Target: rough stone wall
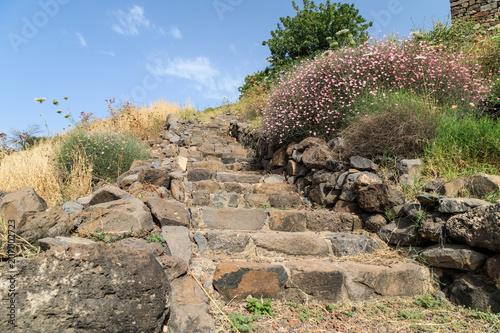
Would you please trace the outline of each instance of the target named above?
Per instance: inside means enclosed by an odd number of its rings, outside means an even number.
[[[500,0],[450,0],[452,20],[469,19],[474,19],[487,28],[500,24]]]

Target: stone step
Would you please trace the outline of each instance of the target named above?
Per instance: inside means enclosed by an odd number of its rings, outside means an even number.
[[[281,298],[298,302],[355,302],[399,296],[412,296],[425,294],[432,291],[432,281],[428,269],[420,265],[410,262],[393,263],[384,265],[352,262],[346,261],[337,263],[323,260],[302,259],[275,263],[236,261],[223,261],[216,265],[213,277],[213,286],[224,301],[243,301],[250,295],[256,298]]]
[[[347,213],[336,212],[327,210],[318,210],[312,211],[294,210],[259,209],[227,208],[195,207],[193,206],[189,208],[191,220],[191,226],[199,230],[213,229],[228,230],[265,230],[291,232],[303,232],[307,231],[320,232],[326,231],[335,232],[350,232],[354,230],[358,230],[362,228],[362,222],[360,217]]]
[[[197,231],[194,240],[198,246],[198,250],[194,252],[197,256],[209,258],[246,258],[251,257],[260,258],[264,257],[277,258],[289,258],[293,257],[310,258],[327,258],[350,257],[373,253],[387,247],[378,237],[372,237],[366,234],[338,233],[325,232],[321,233],[307,232],[278,232],[272,231],[262,232],[215,230]]]
[[[226,157],[210,159],[203,158],[202,160],[194,159],[187,163],[186,171],[200,170],[221,171],[236,171],[234,172],[243,171],[241,172],[257,171],[262,172],[261,166],[255,163],[254,160],[249,158],[241,159]]]

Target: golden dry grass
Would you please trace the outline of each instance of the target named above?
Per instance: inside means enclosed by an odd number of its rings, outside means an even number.
[[[60,203],[65,199],[79,195],[84,195],[90,191],[91,172],[84,160],[80,157],[78,165],[76,165],[72,174],[68,175],[61,174],[58,167],[56,159],[55,144],[56,139],[47,140],[29,149],[16,152],[5,156],[0,162],[0,189],[7,191],[14,191],[26,186],[34,188],[37,194],[41,196],[47,203],[50,206]]]
[[[168,114],[173,114],[181,118],[186,114],[196,112],[189,102],[183,105],[172,103],[162,100],[150,103],[150,105],[136,106],[130,104],[126,104],[121,106],[115,106],[113,100],[108,103],[109,116],[105,118],[97,119],[86,125],[86,129],[92,132],[98,133],[107,132],[120,132],[132,135],[143,140],[153,139],[158,137],[162,130]]]

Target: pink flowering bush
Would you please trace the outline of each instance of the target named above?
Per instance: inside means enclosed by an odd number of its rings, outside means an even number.
[[[376,95],[380,93],[403,91],[427,98],[438,104],[467,105],[471,103],[479,106],[491,88],[491,80],[479,77],[480,66],[470,54],[449,52],[445,47],[435,47],[424,42],[384,40],[367,42],[355,48],[345,48],[338,51],[327,51],[311,60],[306,60],[295,66],[283,76],[268,96],[268,107],[264,110],[263,135],[276,144],[282,144],[303,139],[309,136],[321,137],[326,139],[336,136],[336,132],[345,124],[346,118],[356,113],[352,103],[361,96],[368,94]]]

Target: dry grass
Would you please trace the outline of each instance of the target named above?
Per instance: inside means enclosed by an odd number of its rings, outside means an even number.
[[[429,140],[434,137],[438,124],[436,120],[437,116],[431,106],[423,100],[415,99],[411,96],[402,94],[392,96],[380,102],[375,112],[364,112],[342,131],[342,135],[346,141],[347,155],[358,155],[372,157],[378,154],[387,154],[394,156],[416,157],[422,153]]]
[[[135,106],[127,103],[121,106],[116,106],[112,98],[108,103],[109,116],[105,118],[97,119],[85,125],[85,129],[95,133],[110,132],[119,132],[134,136],[140,139],[145,140],[158,138],[163,129],[168,114],[173,114],[183,119],[186,114],[195,113],[194,109],[189,102],[183,105],[168,102],[161,100],[152,103],[148,106]]]
[[[500,317],[496,315],[478,312],[454,305],[446,301],[439,301],[428,295],[412,297],[399,297],[381,300],[373,300],[360,303],[341,302],[335,303],[298,304],[292,301],[278,300],[271,303],[275,317],[265,316],[257,317],[251,323],[252,327],[251,332],[402,332],[497,332],[500,328]],[[238,318],[251,316],[244,304],[231,303],[222,307],[222,311],[233,320],[235,314]],[[212,313],[216,326],[216,332],[228,332],[232,329],[223,315],[212,306]],[[239,326],[241,332],[248,331]]]
[[[5,156],[0,162],[0,189],[7,191],[14,191],[26,186],[34,188],[37,194],[41,196],[47,203],[50,206],[60,203],[67,197],[76,194],[86,194],[90,189],[90,170],[86,169],[82,160],[71,175],[62,175],[59,170],[56,160],[56,155],[54,147],[55,140],[47,140],[29,149],[16,152]]]
[[[38,256],[40,252],[39,248],[31,244],[26,240],[18,235],[11,232],[9,234],[8,226],[0,220],[0,260],[6,260],[4,259],[19,257],[19,256],[27,258]]]

